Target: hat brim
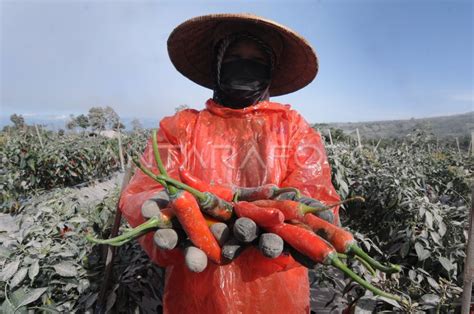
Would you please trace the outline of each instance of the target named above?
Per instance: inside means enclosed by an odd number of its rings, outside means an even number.
[[[300,89],[309,84],[315,77],[318,71],[318,61],[315,51],[305,39],[290,29],[273,21],[250,14],[211,14],[190,19],[176,27],[170,35],[167,42],[170,59],[178,71],[191,80],[202,86],[213,89],[215,84],[214,75],[214,46],[219,36],[223,36],[224,30],[242,29],[258,37],[269,45],[277,54],[277,63],[274,69],[271,85],[269,91],[271,96],[277,96],[287,94]]]

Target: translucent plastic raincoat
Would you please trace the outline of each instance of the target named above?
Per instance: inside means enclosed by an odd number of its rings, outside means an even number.
[[[299,188],[302,193],[327,203],[340,200],[331,182],[330,168],[320,135],[312,129],[302,117],[288,105],[267,101],[242,109],[229,109],[209,99],[203,111],[184,110],[162,120],[159,127],[158,140],[165,165],[172,177],[179,178],[177,168],[182,164],[194,175],[207,182],[218,184],[251,187],[272,183],[282,187],[289,186]],[[165,287],[163,301],[165,313],[309,313],[309,287],[307,270],[287,254],[274,259],[266,258],[256,248],[250,247],[229,265],[217,265],[210,263],[202,273],[192,273],[185,267],[183,255],[180,250],[160,251],[153,243],[153,236],[151,232],[139,239],[141,245],[154,262],[166,268]],[[140,211],[142,203],[163,188],[138,170],[121,197],[121,210],[130,224],[135,226],[143,222]],[[142,160],[149,167],[156,168],[151,145],[149,141]],[[335,208],[336,217],[339,211]]]

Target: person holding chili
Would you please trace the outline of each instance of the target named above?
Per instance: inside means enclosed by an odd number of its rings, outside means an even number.
[[[341,201],[331,182],[331,172],[321,137],[292,106],[270,101],[270,97],[295,92],[310,83],[318,73],[318,61],[315,51],[305,39],[289,28],[267,19],[249,14],[213,14],[192,18],[177,26],[168,38],[168,50],[171,61],[179,72],[194,82],[213,91],[212,98],[208,99],[203,110],[185,109],[160,121],[157,141],[169,176],[179,179],[179,168],[205,182],[217,186],[255,187],[273,184],[279,187],[295,187],[307,198],[299,200],[309,204],[315,199],[327,204]],[[236,258],[229,263],[220,265],[211,263],[200,273],[191,272],[185,265],[182,252],[177,249],[166,251],[153,245],[153,235],[147,234],[138,240],[153,261],[166,269],[163,305],[164,313],[310,313],[308,270],[287,253],[275,258],[267,258],[255,247],[249,246]],[[148,200],[155,198],[164,187],[138,170],[121,197],[120,206],[122,213],[133,227],[144,221],[139,208]],[[150,138],[141,161],[149,168],[157,169]],[[322,218],[339,225],[338,206],[317,214]]]

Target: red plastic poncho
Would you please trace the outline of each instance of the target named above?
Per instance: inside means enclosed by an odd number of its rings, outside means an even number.
[[[290,106],[267,101],[242,109],[232,109],[221,106],[212,100],[208,100],[204,111],[184,110],[161,120],[158,135],[160,152],[171,177],[179,178],[177,168],[183,164],[192,174],[209,183],[254,187],[270,183],[283,187],[288,186],[299,188],[302,193],[327,203],[336,202],[339,198],[331,182],[331,172],[321,138],[296,111],[291,110]],[[154,262],[166,268],[165,285],[163,303],[165,313],[309,313],[309,287],[307,270],[288,255],[272,259],[264,257],[256,248],[250,247],[230,264],[221,266],[210,263],[202,273],[192,273],[185,267],[182,253],[177,249],[170,251],[161,251],[153,243],[153,235],[150,233],[140,238],[140,244]],[[135,226],[143,222],[140,210],[142,203],[163,187],[138,170],[121,197],[121,211],[130,224]],[[150,139],[142,159],[147,166],[156,169]],[[336,217],[339,211],[335,208]]]

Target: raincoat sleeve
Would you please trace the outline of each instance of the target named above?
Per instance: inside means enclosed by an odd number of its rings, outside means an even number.
[[[295,113],[292,125],[293,129],[289,141],[289,147],[288,166],[286,176],[280,184],[283,187],[295,187],[299,189],[303,195],[309,196],[326,204],[338,202],[340,198],[333,185],[331,179],[331,169],[320,134],[313,129],[299,114]],[[339,222],[339,206],[333,208],[335,219],[334,223]]]
[[[134,227],[144,222],[141,212],[141,207],[146,200],[152,197],[164,187],[137,169],[130,182],[121,196],[120,205],[120,209],[123,215],[132,227]],[[178,127],[177,123],[183,121],[187,116],[186,112],[172,117],[164,118],[160,123],[160,127],[157,133],[157,139],[160,155],[167,170],[169,175],[174,178],[179,178],[178,168],[181,161],[181,157],[180,136],[185,136],[182,134],[177,134]],[[177,249],[167,251],[161,250],[154,245],[153,240],[153,233],[148,233],[139,239],[139,243],[154,262],[163,267],[165,267],[183,258],[181,251]],[[144,153],[141,157],[141,161],[144,166],[150,169],[155,173],[158,173],[156,161],[154,157],[151,137],[147,143]]]

